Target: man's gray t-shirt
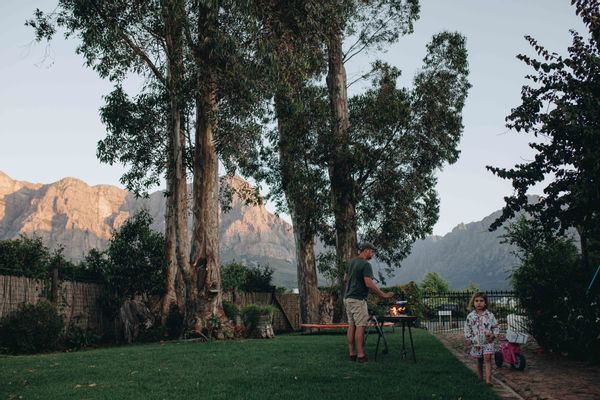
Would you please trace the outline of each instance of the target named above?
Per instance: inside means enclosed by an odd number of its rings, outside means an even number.
[[[364,283],[364,277],[373,278],[373,272],[370,263],[359,257],[357,257],[350,261],[348,265],[347,278],[348,278],[346,288],[345,298],[350,298],[364,300],[367,298],[369,290]]]

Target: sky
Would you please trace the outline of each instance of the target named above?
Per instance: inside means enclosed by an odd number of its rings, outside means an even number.
[[[384,53],[371,53],[354,58],[347,67],[349,83],[374,61],[381,58],[403,71],[398,85],[410,87],[414,75],[422,64],[426,46],[434,34],[444,30],[461,32],[467,39],[471,88],[463,113],[464,132],[460,145],[461,157],[455,164],[446,166],[438,174],[438,191],[440,198],[440,215],[432,233],[439,235],[448,234],[457,224],[478,221],[504,205],[503,197],[512,194],[510,182],[499,179],[485,169],[486,165],[508,167],[532,159],[533,153],[527,145],[531,137],[508,130],[505,126],[505,117],[520,104],[521,87],[528,82],[523,78],[532,71],[515,57],[519,53],[535,55],[523,36],[530,35],[551,51],[564,55],[571,42],[570,28],[585,34],[586,30],[567,0],[422,0],[420,18],[414,25],[414,34],[403,37]],[[65,39],[59,34],[49,46],[34,41],[33,29],[23,25],[37,7],[46,12],[55,9],[56,0],[0,0],[0,170],[16,180],[40,183],[51,183],[68,176],[79,178],[90,185],[109,184],[122,187],[118,180],[126,168],[101,164],[96,157],[96,143],[105,137],[106,131],[100,120],[98,111],[113,86],[107,81],[102,81],[92,69],[85,67],[83,57],[75,53],[77,38]],[[359,93],[368,83],[351,85],[349,95]],[[541,193],[539,186],[532,193]]]

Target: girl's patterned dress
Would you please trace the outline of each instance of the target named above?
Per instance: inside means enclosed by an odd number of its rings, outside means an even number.
[[[470,341],[473,345],[470,351],[470,355],[476,358],[481,358],[483,354],[494,354],[494,343],[488,343],[486,336],[486,333],[491,333],[498,336],[500,330],[496,319],[490,311],[484,310],[480,315],[474,310],[468,314],[464,327],[464,334],[466,339]]]

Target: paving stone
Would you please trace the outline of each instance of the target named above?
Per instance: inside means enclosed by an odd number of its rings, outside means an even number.
[[[505,367],[501,368],[493,367],[492,377],[508,386],[516,395],[509,393],[498,385],[494,385],[494,389],[502,399],[549,400],[600,400],[600,366],[572,360],[562,356],[542,353],[539,347],[533,340],[522,347],[527,361],[527,367],[522,372]],[[457,358],[474,371],[476,371],[475,363],[472,358],[468,356],[462,331],[436,334],[440,340]]]

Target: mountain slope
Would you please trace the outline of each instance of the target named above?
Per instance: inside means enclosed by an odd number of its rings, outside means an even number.
[[[401,268],[387,282],[391,284],[405,283],[412,280],[418,282],[429,272],[436,272],[449,282],[451,289],[461,289],[467,287],[470,282],[474,282],[482,289],[510,289],[509,279],[511,270],[517,263],[517,259],[513,254],[514,248],[506,244],[501,243],[500,235],[504,233],[503,228],[491,233],[487,230],[490,225],[500,214],[499,210],[479,221],[456,226],[451,232],[443,236],[431,236],[414,244],[411,253],[402,263]]]
[[[119,228],[126,219],[142,208],[146,208],[154,219],[153,228],[164,233],[165,200],[162,192],[154,192],[146,199],[136,199],[126,191],[111,185],[88,186],[84,181],[73,178],[65,178],[50,184],[35,184],[13,180],[0,171],[0,240],[15,239],[21,234],[40,236],[48,247],[55,248],[60,245],[64,245],[64,255],[69,259],[77,261],[82,259],[91,248],[104,249],[114,230]],[[221,214],[220,235],[221,263],[236,260],[250,265],[267,264],[274,268],[274,283],[294,287],[296,279],[292,228],[289,224],[270,213],[262,206],[250,206],[234,195],[230,210]],[[249,184],[239,178],[232,178],[228,184],[238,187]]]

